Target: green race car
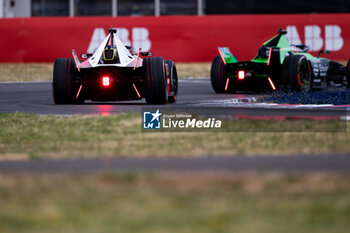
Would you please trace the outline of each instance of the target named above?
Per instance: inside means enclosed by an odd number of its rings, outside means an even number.
[[[349,60],[346,66],[334,61],[324,58],[320,58],[321,53],[328,54],[331,52],[326,50],[321,50],[316,58],[307,52],[311,48],[305,44],[297,45],[291,45],[286,37],[287,31],[280,29],[277,35],[266,42],[259,48],[257,56],[250,61],[238,61],[228,48],[222,47],[218,48],[219,54],[214,59],[211,66],[211,81],[213,89],[218,93],[232,93],[238,91],[246,91],[261,92],[278,90],[308,92],[315,89],[324,89],[330,86],[338,87],[343,86],[350,87],[350,67]]]

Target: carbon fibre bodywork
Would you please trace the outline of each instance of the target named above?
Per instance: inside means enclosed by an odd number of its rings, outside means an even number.
[[[77,85],[81,85],[84,87],[79,95],[81,95],[88,99],[100,101],[115,100],[135,100],[144,98],[143,83],[144,72],[142,68],[136,69],[134,71],[132,67],[97,67],[90,69],[82,69],[80,72],[76,72],[75,81]],[[110,77],[110,83],[108,87],[101,85],[101,77],[106,76]],[[138,91],[139,95],[136,92],[133,86],[133,83]]]

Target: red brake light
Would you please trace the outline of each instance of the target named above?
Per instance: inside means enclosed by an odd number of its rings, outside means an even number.
[[[103,76],[102,79],[102,84],[105,88],[106,87],[110,86],[110,77],[108,76]]]
[[[238,78],[239,80],[243,80],[245,77],[245,71],[241,70],[239,71],[238,72]]]

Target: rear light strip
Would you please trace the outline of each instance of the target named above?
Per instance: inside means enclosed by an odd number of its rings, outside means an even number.
[[[82,86],[81,84],[76,95],[76,99],[78,99],[80,93],[82,88]]]
[[[141,97],[134,83],[133,82],[133,86],[136,93],[138,97],[138,98],[142,98]]]
[[[227,91],[229,82],[229,78],[227,78],[225,87],[225,91]]]
[[[136,60],[135,61],[134,67],[133,70],[137,69],[136,68],[137,63],[140,55],[141,48],[139,48]]]
[[[269,53],[268,59],[267,66],[269,66],[272,52],[272,48],[270,48]]]
[[[270,77],[268,77],[268,80],[270,84],[272,89],[275,90],[276,90],[276,88]]]

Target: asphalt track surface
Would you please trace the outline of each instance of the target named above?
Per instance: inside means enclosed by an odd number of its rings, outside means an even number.
[[[61,173],[62,172],[82,173],[93,172],[195,172],[212,171],[235,172],[335,172],[350,173],[350,155],[335,154],[333,155],[312,155],[304,156],[298,155],[276,156],[246,156],[224,157],[180,158],[147,158],[143,159],[135,158],[94,159],[64,160],[42,160],[20,161],[0,161],[0,173],[15,172]]]
[[[160,109],[164,111],[168,110],[176,112],[189,113],[213,117],[257,116],[326,116],[331,117],[346,116],[347,107],[339,107],[335,108],[330,106],[321,107],[309,106],[303,106],[303,108],[299,108],[295,106],[274,106],[246,103],[249,99],[259,96],[252,94],[215,94],[212,88],[209,79],[190,79],[188,80],[179,80],[179,90],[177,103],[165,105],[147,105],[144,100],[136,101],[110,102],[86,102],[81,105],[54,105],[52,98],[52,93],[51,82],[34,82],[12,83],[0,83],[0,112],[5,112],[9,113],[18,112],[22,112],[40,114],[67,115],[78,114],[98,114],[105,115],[126,112],[137,112],[141,113],[144,108]]]
[[[188,80],[180,80],[179,85],[178,101],[174,104],[155,106],[146,105],[145,101],[109,102],[104,103],[96,102],[87,102],[81,105],[54,105],[52,98],[51,82],[0,83],[0,111],[5,113],[22,112],[38,114],[62,115],[83,114],[91,114],[106,115],[125,112],[136,112],[141,113],[144,108],[158,109],[176,111],[214,117],[257,116],[318,116],[335,117],[346,116],[349,106],[342,106],[338,107],[330,106],[321,107],[317,106],[284,106],[246,103],[249,99],[259,96],[252,94],[215,94],[211,87],[209,79],[192,79]],[[213,170],[232,171],[282,171],[311,172],[315,171],[350,172],[350,156],[336,154],[334,155],[311,155],[305,156],[301,155],[283,156],[248,156],[222,157],[218,156],[199,158],[163,158],[132,159],[122,158],[96,160],[98,159],[58,160],[20,161],[0,161],[0,172],[79,172],[102,171],[182,171],[209,171]]]

